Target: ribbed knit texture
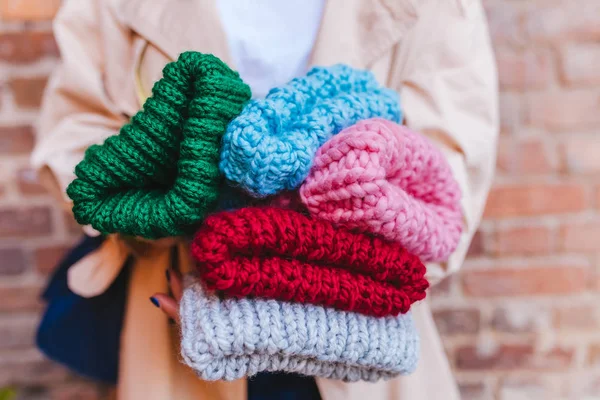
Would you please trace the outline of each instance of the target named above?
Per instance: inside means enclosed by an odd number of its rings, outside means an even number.
[[[238,185],[256,197],[262,197],[298,187],[306,177],[317,149],[334,134],[364,118],[381,117],[398,122],[402,120],[397,92],[380,87],[371,72],[354,69],[344,64],[331,67],[315,67],[304,77],[295,79],[286,85],[271,90],[265,99],[251,101],[239,116],[231,122],[224,137],[220,166],[227,179]]]
[[[197,233],[191,246],[192,255],[197,261],[201,277],[209,288],[219,290],[230,296],[255,296],[299,303],[310,303],[375,316],[397,315],[408,311],[412,302],[424,299],[428,283],[424,277],[426,270],[420,260],[396,244],[362,234],[334,228],[331,223],[312,219],[292,210],[267,208],[247,208],[209,216]]]
[[[348,381],[389,379],[400,374],[407,374],[415,371],[419,352],[419,339],[410,313],[395,317],[377,318],[311,305],[294,304],[272,300],[221,298],[206,291],[199,282],[186,276],[186,286],[180,306],[182,339],[181,352],[183,360],[204,380],[232,380],[254,375],[262,371],[283,371]]]
[[[139,236],[151,239],[188,233],[215,204],[222,178],[218,168],[221,139],[230,120],[239,114],[251,95],[250,89],[237,74],[215,56],[192,52],[182,53],[177,61],[169,64],[163,69],[163,77],[153,86],[152,95],[145,103],[143,108],[121,129],[119,134],[108,138],[102,145],[91,146],[86,152],[85,157],[77,166],[75,172],[77,177],[66,191],[73,201],[73,212],[79,224],[89,224],[102,233],[119,233]]]
[[[425,137],[395,123],[380,118],[362,121],[338,134],[319,149],[309,176],[300,189],[301,197],[313,217],[355,230],[372,233],[399,243],[412,253],[427,261],[445,261],[457,246],[462,231],[462,214],[460,204],[460,189],[443,154]]]

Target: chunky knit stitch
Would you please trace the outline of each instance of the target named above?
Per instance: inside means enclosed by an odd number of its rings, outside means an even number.
[[[118,233],[154,238],[184,234],[200,221],[216,202],[222,178],[218,168],[221,138],[229,121],[240,112],[251,95],[249,87],[241,81],[238,75],[216,57],[194,52],[182,53],[177,61],[169,64],[163,69],[163,77],[154,86],[151,97],[145,102],[143,109],[122,127],[119,134],[108,138],[102,145],[91,146],[86,152],[84,160],[77,165],[75,172],[77,177],[66,190],[73,201],[73,212],[79,224],[90,224],[102,233]]]
[[[257,197],[263,197],[285,189],[290,190],[298,187],[306,177],[317,149],[333,135],[360,120],[378,116],[398,122],[402,120],[397,92],[381,87],[370,72],[357,70],[345,65],[337,65],[329,68],[315,67],[304,77],[295,79],[286,85],[272,90],[264,100],[253,100],[246,106],[241,114],[231,122],[223,139],[220,167],[227,178]]]
[[[420,260],[396,244],[362,234],[334,228],[331,223],[312,219],[292,210],[267,208],[248,208],[209,216],[197,234],[191,246],[192,254],[197,261],[201,276],[210,289],[215,289],[236,297],[255,296],[293,302],[317,304],[374,316],[385,316],[406,313],[413,302],[424,299],[428,284],[424,276],[426,270]]]
[[[399,243],[412,253],[425,260],[445,261],[458,245],[462,227],[462,215],[460,205],[460,190],[444,157],[438,149],[423,136],[413,132],[407,128],[382,119],[362,121],[338,134],[318,150],[310,175],[300,189],[302,199],[312,216],[355,230],[377,234]]]
[[[181,352],[183,360],[204,380],[232,380],[254,375],[262,371],[283,371],[348,381],[389,379],[400,374],[407,374],[415,371],[419,352],[419,339],[410,313],[392,317],[378,318],[316,306],[279,302],[275,300],[220,298],[204,289],[200,283],[190,277],[186,277],[186,286],[180,306],[181,326]]]

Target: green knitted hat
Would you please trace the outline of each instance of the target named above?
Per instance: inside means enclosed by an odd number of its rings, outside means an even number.
[[[151,96],[130,122],[122,127],[119,134],[108,138],[102,145],[94,145],[87,149],[85,156],[75,169],[76,179],[68,186],[67,193],[73,201],[73,212],[77,221],[83,225],[90,225],[102,233],[119,233],[153,239],[189,233],[215,205],[222,179],[218,166],[221,139],[230,120],[237,116],[251,96],[250,89],[235,72],[215,56],[193,52],[187,52],[164,68],[162,78],[154,85]]]

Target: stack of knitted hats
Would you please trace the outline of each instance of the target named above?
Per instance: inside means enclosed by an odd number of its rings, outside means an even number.
[[[461,231],[460,192],[442,155],[428,140],[400,125],[402,118],[397,93],[381,87],[370,73],[342,65],[313,69],[306,75],[271,91],[265,99],[249,101],[250,92],[239,76],[214,56],[185,52],[177,61],[168,65],[143,108],[119,134],[90,149],[76,169],[77,178],[68,189],[76,219],[103,232],[155,238],[193,233],[191,252],[198,265],[198,277],[187,277],[181,307],[182,357],[204,380],[235,379],[265,371],[286,371],[345,380],[376,380],[413,372],[418,359],[419,342],[409,309],[414,302],[424,299],[427,286],[423,261],[446,259],[457,245]]]

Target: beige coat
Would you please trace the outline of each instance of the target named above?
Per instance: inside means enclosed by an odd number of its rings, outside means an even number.
[[[496,72],[483,11],[479,0],[328,0],[310,64],[327,65],[340,62],[372,70],[382,83],[400,92],[407,125],[433,139],[445,153],[462,188],[466,229],[458,248],[446,264],[428,264],[428,277],[433,284],[459,269],[471,238],[479,222],[494,170],[498,122]],[[165,64],[187,49],[213,53],[231,65],[231,59],[213,0],[67,0],[55,22],[55,32],[63,60],[50,82],[45,100],[33,162],[45,180],[69,203],[64,191],[73,176],[74,167],[82,158],[84,149],[114,134],[140,107]],[[121,400],[245,399],[245,381],[208,383],[199,380],[177,360],[177,332],[170,330],[166,317],[149,303],[148,296],[167,289],[164,271],[169,262],[167,246],[138,246],[136,251],[114,238],[71,270],[69,285],[77,292],[90,296],[102,291],[111,282],[126,255],[134,250],[138,257],[133,269],[123,337],[118,395]],[[375,384],[342,382],[316,379],[324,400],[383,399],[459,399],[458,393],[427,303],[423,302],[412,308],[422,339],[422,355],[417,371],[410,376]]]

